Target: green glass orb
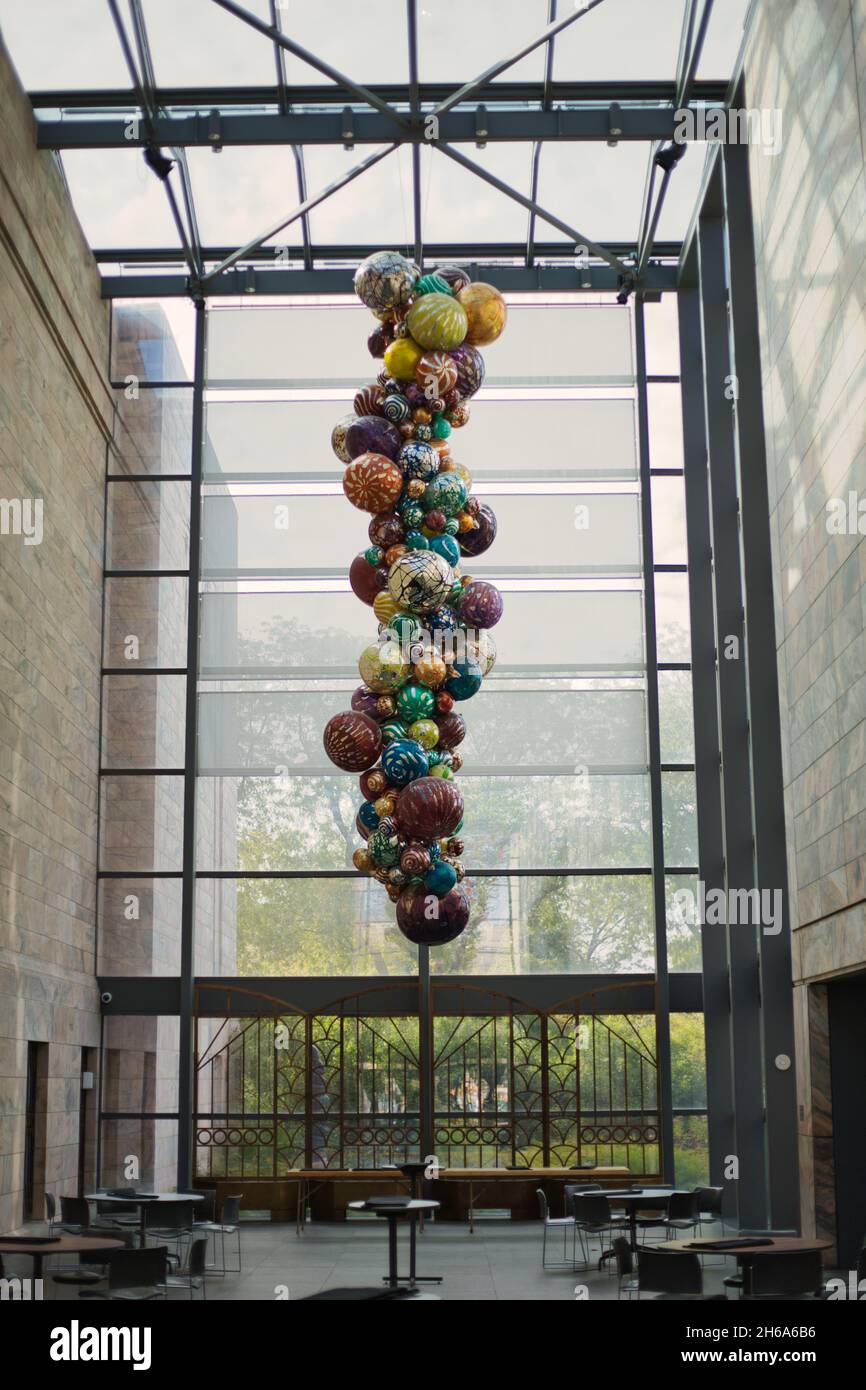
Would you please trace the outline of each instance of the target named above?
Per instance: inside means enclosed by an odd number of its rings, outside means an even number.
[[[409,737],[416,740],[426,750],[433,750],[439,738],[439,729],[434,720],[423,718],[414,721],[409,727]],[[428,758],[428,762],[433,761]]]
[[[449,517],[446,522],[444,529],[444,534],[455,536],[459,534],[459,523],[455,517]]]
[[[396,719],[392,719],[387,721],[380,726],[381,735],[384,743],[388,743],[398,739],[404,739],[407,735],[407,724],[400,720]]]
[[[426,442],[434,437],[434,431],[431,425],[425,424],[418,424],[415,428],[415,438],[421,441]]]
[[[464,483],[455,471],[437,474],[428,485],[422,499],[422,505],[425,512],[438,509],[445,513],[446,517],[453,517],[464,508],[466,500],[466,488]]]
[[[410,530],[417,529],[423,523],[425,514],[424,508],[418,503],[414,502],[408,502],[402,510],[401,517],[404,527]]]
[[[457,580],[449,592],[448,601],[449,605],[454,606],[456,605],[462,593],[462,584],[460,580]]]
[[[389,620],[388,629],[401,644],[409,643],[422,629],[420,621],[409,614],[397,613]]]
[[[426,687],[411,682],[401,689],[397,698],[397,709],[400,717],[410,723],[425,719],[432,713],[435,703],[433,692]]]
[[[364,557],[368,564],[375,567],[381,564],[384,557],[384,553],[380,547],[376,546],[370,546],[364,553]]]
[[[405,543],[408,549],[415,550],[424,550],[429,549],[430,544],[427,538],[419,531],[409,531],[405,537]]]
[[[433,293],[453,295],[453,291],[448,282],[441,277],[434,274],[428,274],[419,278],[414,285],[414,292],[416,296]]]
[[[434,438],[439,439],[445,439],[449,437],[452,431],[450,423],[441,415],[434,418],[432,429]]]
[[[429,775],[433,777],[438,777],[444,780],[453,780],[454,776],[452,769],[446,763],[439,763],[435,766],[430,768]]]
[[[396,837],[391,837],[385,832],[378,830],[371,833],[367,841],[367,849],[373,862],[380,867],[390,867],[396,864],[399,858],[400,847]]]
[[[434,748],[428,751],[428,761],[431,774],[433,768],[443,762],[444,758],[444,754]]]

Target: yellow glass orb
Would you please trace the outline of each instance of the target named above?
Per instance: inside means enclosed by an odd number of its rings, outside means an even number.
[[[456,463],[454,470],[464,483],[468,495],[471,490],[473,485],[473,479],[470,471],[464,464]]]
[[[467,321],[466,342],[475,346],[483,346],[494,342],[501,334],[506,324],[507,316],[507,307],[501,294],[497,288],[484,282],[475,282],[464,287],[458,294],[457,298],[466,313]]]
[[[409,728],[409,736],[417,741],[424,748],[429,750],[435,747],[439,739],[439,729],[435,722],[429,719],[421,719],[412,723]]]
[[[392,617],[399,611],[398,606],[390,594],[387,590],[382,590],[375,598],[372,606],[375,615],[380,623],[387,624]]]
[[[359,672],[363,681],[369,688],[377,693],[386,694],[402,686],[408,678],[411,669],[409,664],[403,660],[402,648],[398,641],[391,641],[380,644],[373,644],[365,649],[359,660]]]
[[[451,295],[432,293],[420,296],[412,305],[407,316],[407,324],[412,338],[424,348],[446,351],[454,348],[464,341],[467,330],[467,314],[461,304]],[[387,351],[384,364],[388,367]]]
[[[372,866],[372,861],[369,852],[365,849],[359,848],[354,851],[352,858],[354,866],[358,872],[365,874],[369,874]]]
[[[423,354],[423,348],[411,337],[401,337],[395,339],[384,352],[384,368],[394,380],[405,381],[414,379],[415,369]]]

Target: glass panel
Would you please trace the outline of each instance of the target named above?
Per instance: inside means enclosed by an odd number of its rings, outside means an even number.
[[[179,577],[152,578],[112,578],[105,581],[104,665],[108,667],[127,667],[131,670],[153,667],[174,668],[186,666],[187,580]]]
[[[128,377],[150,382],[171,381],[192,381],[194,372],[195,308],[185,299],[162,300],[113,300],[111,375],[113,381],[128,383]]]
[[[265,147],[225,146],[217,156],[208,148],[191,148],[186,152],[202,246],[209,247],[243,247],[290,214],[301,201],[298,193],[296,164],[290,148],[273,145]],[[302,244],[301,222],[297,221],[281,231],[275,239],[280,245],[297,246]],[[267,40],[254,35],[257,42],[267,49]],[[242,31],[245,27],[238,20],[235,26]],[[311,182],[310,190],[315,192],[319,186]],[[273,71],[268,81],[273,83]]]
[[[342,491],[328,496],[284,492],[260,495],[207,496],[203,505],[203,578],[230,577],[239,573],[251,577],[345,573],[347,557],[366,548],[368,541],[365,519],[347,505]],[[500,528],[494,559],[489,552],[472,563],[472,574],[635,574],[640,573],[639,500],[635,494],[604,495],[599,493],[499,494],[482,487],[477,494],[495,510]]]
[[[686,671],[659,671],[661,761],[665,763],[694,763],[694,733],[691,672]]]
[[[108,676],[103,678],[102,731],[102,767],[107,768],[176,768],[184,766],[184,752],[186,678],[182,676],[162,676],[137,674]]]
[[[665,294],[656,302],[646,302],[644,308],[644,318],[646,334],[646,363],[648,375],[680,375],[678,317],[678,303],[676,294]]]
[[[538,203],[594,242],[636,241],[638,236],[648,148],[644,143],[624,142],[612,149],[604,142],[551,142],[544,144],[540,161]],[[536,239],[562,242],[564,248],[574,248],[574,243],[542,219],[537,219]]]
[[[196,973],[200,975],[374,976],[415,975],[418,953],[397,928],[392,907],[380,885],[371,879],[357,877],[348,879],[198,880],[196,907]]]
[[[348,589],[340,592],[254,592],[205,594],[202,599],[201,674],[204,678],[247,671],[289,675],[356,675],[359,654],[374,638],[370,611]],[[514,580],[502,583],[506,611],[495,631],[496,646],[502,653],[493,676],[529,672],[639,670],[643,662],[641,594],[630,590],[516,590]]]
[[[94,248],[179,248],[181,243],[164,189],[145,163],[140,148],[64,149],[61,157],[63,170],[77,217],[89,245]],[[128,76],[121,86],[128,87]]]
[[[104,870],[139,872],[156,871],[179,871],[182,865],[183,815],[183,777],[170,775],[148,776],[108,775],[101,779],[100,868]]]
[[[91,88],[128,88],[129,76],[108,7],[93,4],[91,0],[45,0],[37,7],[21,4],[19,0],[0,0],[0,20],[3,36],[23,85],[28,90]]]
[[[427,146],[421,150],[422,217],[424,237],[429,242],[451,243],[455,238],[456,224],[460,229],[460,240],[468,242],[510,241],[525,244],[528,214],[526,208],[469,170]],[[495,143],[482,149],[470,145],[461,149],[472,162],[525,196],[529,195],[531,179],[532,145],[526,142]],[[407,185],[406,205],[411,207],[411,192]],[[498,355],[499,343],[489,350]]]
[[[653,0],[651,7],[640,3],[611,6],[603,4],[582,17],[556,37],[554,75],[557,80],[652,79],[674,79],[684,0]]]
[[[289,0],[278,0],[277,6],[283,29],[298,43],[320,56],[340,70],[354,75],[364,82],[399,83],[408,81],[408,45],[404,4],[399,0],[367,0],[362,11],[346,7],[342,0],[319,0],[315,5],[298,5]],[[303,85],[324,81],[321,75],[293,55],[285,53],[288,83]],[[418,21],[423,26],[423,10]]]
[[[729,0],[721,9],[714,9],[711,14],[704,46],[697,70],[697,79],[727,79],[733,74],[735,62],[742,39],[745,21],[749,8],[750,0]]]
[[[659,220],[656,234],[658,241],[678,241],[684,239],[688,231],[699,197],[708,149],[705,145],[698,141],[686,147],[686,155],[679,163],[676,176],[670,180],[668,193]]]
[[[662,809],[664,829],[664,843],[665,863],[673,867],[683,867],[697,865],[698,859],[695,774],[691,772],[664,772],[662,776]]]
[[[162,1111],[176,1111],[178,1104],[178,1053],[180,1034],[179,1016],[130,1016],[108,1015],[104,1018],[103,1047],[102,1105],[104,1110],[147,1114]],[[140,1154],[136,1149],[128,1152]]]
[[[691,656],[688,578],[686,573],[655,574],[655,582],[658,658],[661,662],[690,662]]]
[[[507,865],[513,868],[573,868],[645,867],[650,859],[648,789],[646,776],[480,776],[462,776],[470,865]],[[359,840],[354,824],[359,801],[356,780],[339,774],[332,776],[282,777],[204,777],[199,780],[198,869],[219,870],[348,869]]]
[[[673,1120],[675,1180],[678,1189],[689,1190],[695,1187],[710,1185],[708,1122],[706,1114],[675,1116]]]
[[[180,970],[181,905],[182,885],[179,879],[144,878],[100,879],[98,915],[98,971],[101,976],[118,975],[144,977],[178,975]]]
[[[466,879],[473,904],[469,926],[458,939],[431,952],[431,966],[436,974],[586,974],[608,972],[651,972],[655,965],[651,881],[645,876],[594,877],[511,877]]]
[[[698,881],[694,875],[667,875],[665,880],[668,957],[669,970],[679,972],[702,972],[701,931],[697,918],[697,903]]]
[[[631,341],[631,316],[614,306],[581,304],[576,297],[572,304],[511,303],[509,311],[508,329],[489,350],[487,384],[492,385],[630,385],[633,380]]]
[[[138,389],[132,384],[115,394],[116,406],[114,448],[109,458],[109,475],[136,474],[189,473],[191,464],[193,394],[191,389]]]
[[[101,1157],[100,1178],[101,1186],[108,1188],[128,1186],[130,1182],[129,1171],[129,1157],[137,1159],[136,1183],[140,1188],[155,1191],[177,1191],[177,1148],[178,1122],[176,1118],[167,1120],[103,1118],[101,1122]],[[145,1020],[124,1018],[124,1024],[143,1024]]]
[[[324,246],[345,243],[398,248],[412,255],[413,236],[412,185],[412,153],[404,146],[392,152],[357,178],[334,193],[312,210],[309,217],[313,245]],[[308,190],[314,194],[347,174],[364,159],[381,151],[381,147],[356,145],[350,151],[338,146],[307,146],[303,152]]]
[[[468,733],[461,747],[465,762],[464,771],[476,775],[488,768],[531,768],[570,771],[579,765],[592,769],[636,766],[642,768],[646,765],[645,706],[643,690],[593,690],[557,689],[552,682],[547,688],[537,683],[530,689],[509,689],[495,684],[468,723]],[[281,768],[327,773],[330,769],[321,747],[321,732],[330,716],[348,705],[351,692],[347,689],[246,690],[222,693],[203,692],[199,698],[199,768],[201,772],[252,770],[268,775]]]
[[[627,479],[637,476],[633,403],[631,399],[591,399],[499,400],[483,392],[471,402],[471,424],[454,437],[455,454],[470,470],[476,479],[613,477]],[[343,469],[330,448],[331,429],[341,416],[352,412],[352,398],[349,392],[341,399],[294,401],[226,401],[211,398],[206,407],[205,481],[217,482],[224,476],[241,475],[243,479],[341,478]]]
[[[648,384],[647,393],[651,467],[656,468],[673,468],[680,469],[684,468],[681,396],[679,383],[661,384]]]
[[[206,0],[185,0],[180,7],[172,0],[142,0],[157,83],[168,86],[271,85],[274,81],[273,49],[266,38],[238,19]],[[245,8],[265,22],[270,23],[269,0],[244,0]]]
[[[684,483],[682,476],[652,477],[651,487],[653,526],[654,560],[656,564],[687,564],[687,550]]]
[[[190,484],[183,482],[136,482],[117,480],[109,483],[106,567],[112,569],[174,570],[187,568],[188,563],[190,500]]]
[[[426,82],[464,82],[482,72],[498,59],[520,49],[544,30],[548,21],[547,6],[542,0],[523,0],[519,6],[504,6],[497,0],[474,0],[473,4],[459,11],[459,20],[450,6],[438,4],[421,7],[419,15],[419,62],[421,79]],[[538,81],[543,77],[545,49],[538,48],[503,74],[503,80]]]

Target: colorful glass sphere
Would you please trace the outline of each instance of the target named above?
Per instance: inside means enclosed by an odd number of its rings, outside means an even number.
[[[457,348],[465,339],[468,322],[465,310],[451,294],[429,293],[415,300],[407,315],[407,325],[413,340],[423,349],[447,350]]]
[[[331,444],[333,451],[341,462],[349,463],[352,457],[347,448],[346,438],[348,429],[356,423],[358,417],[353,413],[342,417],[333,427],[331,435]]]
[[[421,718],[412,722],[409,728],[409,737],[415,740],[426,750],[430,750],[436,747],[439,739],[439,728],[433,719]]]
[[[457,882],[457,873],[451,864],[444,860],[440,860],[431,866],[424,878],[424,886],[441,898],[451,891]]]
[[[432,861],[428,850],[421,843],[411,843],[403,853],[400,860],[400,868],[410,877],[420,878],[429,868]]]
[[[435,268],[434,274],[444,280],[456,295],[463,287],[471,283],[471,278],[466,270],[461,267],[451,264],[446,264]]]
[[[475,282],[457,291],[458,301],[466,312],[468,324],[465,342],[474,346],[485,346],[495,341],[501,334],[506,325],[507,309],[504,298],[498,289],[492,285],[482,282]]]
[[[386,746],[382,754],[382,768],[389,781],[396,787],[405,787],[417,779],[421,779],[427,776],[429,765],[426,749],[417,741],[410,738],[396,739]]]
[[[434,438],[440,439],[447,439],[451,433],[451,425],[443,415],[439,414],[434,420],[432,428]]]
[[[458,374],[457,365],[447,353],[442,351],[430,351],[423,354],[415,368],[415,380],[424,392],[427,399],[442,397],[456,385]]]
[[[379,593],[386,589],[387,583],[387,566],[371,567],[364,552],[355,557],[351,563],[349,571],[349,579],[352,590],[359,599],[366,604],[372,605]]]
[[[457,368],[457,377],[456,388],[462,398],[466,399],[474,396],[483,384],[485,376],[485,364],[481,353],[472,345],[465,343],[451,351],[450,355]]]
[[[388,590],[400,608],[423,612],[434,609],[441,605],[450,590],[454,580],[453,570],[442,557],[430,551],[411,551],[397,560],[388,573]]]
[[[374,516],[368,524],[368,536],[371,543],[379,546],[386,550],[391,546],[402,541],[404,537],[404,529],[400,520],[390,510]]]
[[[455,833],[457,826],[463,815],[463,796],[456,782],[445,783],[440,777],[424,776],[410,782],[400,793],[394,815],[395,823],[399,831],[413,839],[418,839],[426,842],[435,838]]]
[[[440,655],[432,651],[426,653],[415,663],[414,670],[415,679],[422,685],[434,689],[443,684],[446,677],[446,664]]]
[[[379,622],[387,625],[399,610],[386,587],[376,595],[372,603],[374,613]]]
[[[398,862],[400,855],[400,849],[399,842],[395,836],[391,836],[384,830],[380,828],[371,833],[367,842],[367,851],[374,863],[379,867],[386,868],[393,866]]]
[[[425,550],[430,548],[430,543],[426,537],[419,531],[409,531],[406,537],[406,550]]]
[[[369,874],[371,869],[372,861],[367,849],[358,848],[353,852],[352,859],[353,864],[357,871],[364,874]]]
[[[485,678],[493,668],[497,657],[497,652],[494,640],[487,629],[481,629],[474,640],[467,643],[467,654],[476,660],[481,667]]]
[[[433,293],[452,295],[453,293],[448,281],[434,273],[421,276],[415,283],[414,292],[417,297]]]
[[[379,251],[368,256],[357,268],[354,278],[354,288],[357,295],[366,306],[375,312],[387,311],[409,302],[414,291],[416,274],[415,267],[400,253],[393,251]]]
[[[466,927],[471,912],[468,896],[462,884],[458,884],[441,898],[433,894],[423,885],[408,885],[403,889],[396,903],[397,925],[404,936],[414,944],[443,945],[457,938]]]
[[[466,585],[462,590],[459,605],[460,617],[467,626],[482,628],[494,627],[500,620],[503,610],[502,596],[497,587],[486,581],[476,580]]]
[[[410,723],[416,720],[425,718],[432,713],[434,706],[434,698],[432,692],[425,686],[413,683],[409,683],[402,687],[397,697],[397,712],[400,717]]]
[[[462,480],[456,472],[445,472],[432,478],[420,502],[427,514],[429,525],[431,511],[441,511],[447,517],[456,515],[464,507],[466,499],[466,488]]]
[[[407,613],[398,611],[393,618],[389,620],[388,629],[392,640],[396,640],[407,647],[421,630],[421,625],[418,619]]]
[[[408,382],[413,380],[418,362],[423,354],[423,349],[413,338],[404,336],[395,339],[386,350],[384,356],[384,361],[386,369],[397,382]]]
[[[382,747],[382,739],[379,727],[374,720],[364,713],[349,710],[336,714],[328,722],[323,733],[323,742],[326,754],[333,763],[344,771],[362,771],[368,769],[378,760]]]
[[[402,394],[392,393],[384,397],[381,406],[381,414],[392,423],[399,425],[408,420],[410,415],[410,407],[408,402]]]
[[[390,744],[395,740],[399,740],[406,737],[408,729],[406,723],[393,717],[382,724],[381,729],[383,744]]]
[[[347,466],[343,478],[343,491],[353,506],[370,513],[381,513],[394,505],[402,492],[403,478],[399,467],[390,459],[379,453],[362,453]]]
[[[425,515],[423,508],[418,501],[409,501],[401,506],[400,518],[405,529],[416,529],[422,525],[424,521]]]
[[[374,719],[378,719],[378,701],[380,697],[364,685],[360,685],[352,694],[350,702],[352,710],[365,714]]]
[[[391,334],[384,325],[382,325],[373,330],[368,337],[367,342],[368,351],[372,357],[380,359],[384,356],[384,352],[386,348],[391,340]]]
[[[453,568],[459,563],[461,553],[459,544],[454,537],[445,534],[434,537],[430,544],[432,550],[441,555]]]
[[[438,745],[440,749],[450,751],[462,742],[466,734],[466,723],[462,716],[454,711],[438,717],[439,738]]]
[[[494,511],[486,504],[481,504],[475,516],[475,520],[478,524],[476,529],[461,534],[459,542],[462,554],[472,557],[477,556],[487,551],[495,539],[497,531],[497,521]]]
[[[446,681],[446,690],[457,700],[467,700],[476,694],[482,683],[483,677],[482,669],[477,662],[469,658],[454,662],[455,675]]]
[[[362,795],[368,800],[374,800],[383,793],[387,786],[386,778],[379,767],[363,773],[359,779],[359,785]]]
[[[357,392],[354,398],[354,411],[357,416],[382,415],[383,390],[379,384],[364,386]]]
[[[398,641],[385,640],[385,642],[372,644],[363,651],[359,660],[359,671],[362,679],[369,688],[378,693],[389,693],[403,685],[408,678],[411,668],[409,663],[404,660],[403,651]]]
[[[365,801],[361,806],[357,814],[359,821],[372,831],[378,827],[380,816],[374,804],[369,801]]]
[[[418,441],[403,443],[397,457],[397,463],[402,467],[407,478],[414,479],[430,480],[435,477],[439,469],[439,456],[429,443]]]
[[[349,425],[346,431],[346,448],[352,460],[365,453],[372,453],[383,456],[392,461],[396,458],[403,441],[395,426],[379,415],[355,416],[353,423]]]

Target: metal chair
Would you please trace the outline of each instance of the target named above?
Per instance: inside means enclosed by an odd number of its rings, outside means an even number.
[[[809,1297],[821,1297],[823,1293],[823,1275],[822,1256],[820,1251],[805,1251],[793,1253],[774,1255],[763,1255],[750,1262],[750,1273],[745,1280],[744,1299],[801,1299]]]
[[[624,1291],[630,1301],[633,1294],[639,1295],[639,1285],[635,1274],[634,1259],[629,1240],[624,1236],[617,1236],[613,1242],[613,1249],[616,1262],[618,1285],[617,1296],[620,1300]]]
[[[712,1224],[722,1222],[722,1207],[723,1187],[697,1187],[693,1189],[693,1193],[697,1199],[698,1217],[698,1233],[703,1236],[703,1223]]]
[[[183,1262],[180,1252],[181,1245],[186,1240],[191,1241],[194,1215],[192,1202],[167,1202],[160,1208],[159,1225],[148,1229],[147,1234],[148,1240],[152,1237],[158,1241],[170,1241],[175,1243],[175,1250],[169,1253],[169,1261],[175,1261],[180,1266]]]
[[[49,1235],[53,1235],[56,1221],[56,1201],[54,1193],[44,1192],[45,1214],[48,1225]]]
[[[91,1221],[90,1207],[86,1199],[79,1197],[60,1196],[61,1214],[61,1227],[64,1231],[75,1234],[82,1234],[90,1229]]]
[[[665,1233],[661,1239],[667,1238],[667,1232],[680,1233],[687,1231],[694,1233],[699,1223],[699,1209],[697,1192],[673,1191],[670,1196],[665,1214],[640,1219],[637,1224],[643,1230],[659,1228]]]
[[[615,1230],[624,1230],[628,1224],[625,1218],[613,1216],[610,1205],[602,1191],[579,1193],[572,1200],[576,1235],[579,1237],[582,1250],[584,1267],[588,1267],[590,1261],[589,1252],[589,1238],[593,1235],[598,1235],[600,1244],[599,1263],[612,1251],[605,1251],[603,1239],[606,1233],[609,1244]]]
[[[166,1289],[179,1288],[188,1288],[190,1300],[193,1300],[194,1289],[201,1288],[202,1300],[206,1300],[206,1262],[207,1238],[203,1236],[192,1240],[188,1253],[187,1263],[183,1270],[167,1275],[164,1282]]]
[[[244,1194],[234,1194],[224,1198],[219,1221],[209,1220],[194,1222],[194,1229],[205,1232],[207,1235],[220,1236],[222,1266],[208,1266],[209,1272],[223,1276],[227,1273],[242,1273],[240,1225],[240,1203]],[[227,1267],[225,1255],[225,1235],[235,1235],[237,1239],[237,1267]],[[214,1252],[217,1246],[214,1238]]]
[[[673,1297],[702,1293],[702,1271],[697,1254],[673,1253],[644,1248],[638,1252],[638,1298],[645,1291]]]
[[[563,1189],[564,1195],[564,1214],[567,1215],[571,1214],[573,1210],[573,1199],[575,1195],[579,1195],[588,1192],[603,1191],[602,1185],[595,1183],[582,1183],[580,1184],[566,1184]]]
[[[82,1290],[80,1297],[137,1301],[166,1297],[166,1285],[168,1252],[165,1246],[121,1250],[113,1253],[108,1260],[108,1284],[105,1290]]]
[[[575,1221],[573,1216],[554,1218],[550,1216],[546,1194],[542,1188],[537,1188],[536,1193],[538,1199],[543,1228],[542,1268],[574,1268],[574,1243]],[[563,1256],[566,1256],[568,1232],[572,1232],[572,1252],[571,1259],[548,1261],[546,1251],[548,1232],[552,1227],[561,1230],[563,1239]]]

